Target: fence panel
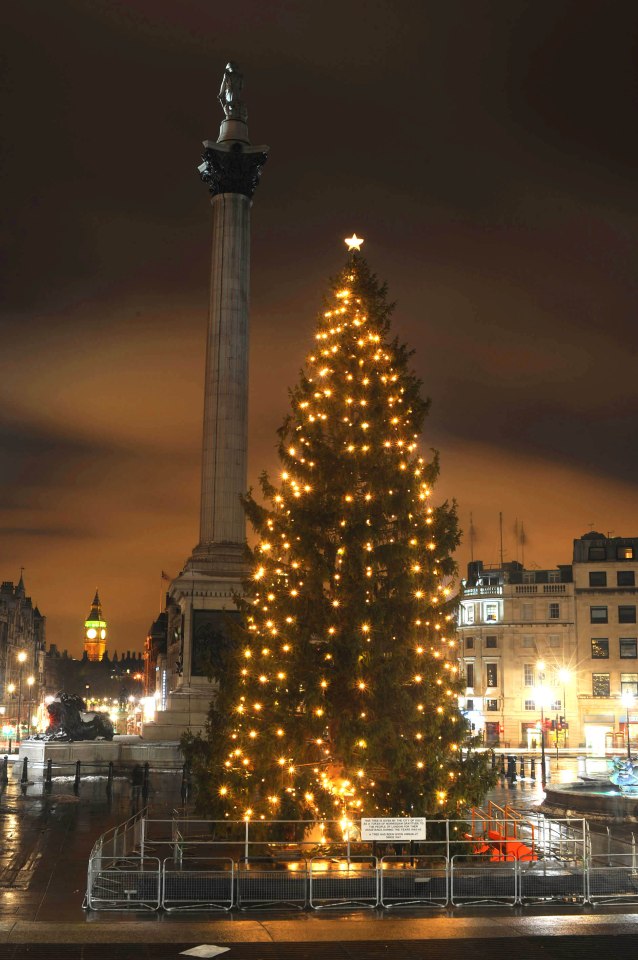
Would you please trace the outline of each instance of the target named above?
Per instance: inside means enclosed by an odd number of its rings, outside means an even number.
[[[373,908],[379,904],[379,878],[378,861],[376,857],[335,857],[328,860],[322,857],[310,859],[310,884],[309,905],[313,909],[348,907],[348,906]]]
[[[227,911],[233,907],[234,876],[234,865],[231,858],[209,858],[184,860],[178,870],[172,857],[163,862],[162,880],[161,906],[168,912],[192,909],[211,909]]]
[[[301,910],[308,904],[308,865],[306,860],[296,860],[289,862],[272,863],[268,866],[261,865],[255,857],[251,862],[239,864],[236,874],[237,904],[241,909],[272,906],[291,906]]]
[[[398,857],[382,857],[380,862],[379,877],[379,901],[381,906],[388,907],[413,906],[418,905],[442,908],[448,903],[448,862],[444,856],[430,856]]]
[[[521,902],[540,901],[548,901],[568,903],[586,902],[588,898],[587,885],[587,872],[585,861],[578,859],[564,861],[546,860],[530,863],[519,863],[519,897]]]
[[[136,910],[142,909],[158,910],[161,900],[161,878],[160,861],[155,858],[149,858],[126,861],[121,859],[115,860],[101,856],[99,865],[92,860],[89,864],[86,904],[90,910]]]
[[[478,857],[474,860],[465,855],[452,857],[450,873],[450,901],[451,905],[464,904],[508,904],[513,905],[518,902],[517,889],[517,861],[507,862],[490,862]]]
[[[638,902],[638,875],[632,854],[610,854],[607,858],[607,864],[590,863],[588,874],[588,898],[591,902],[600,903],[619,901],[630,902]]]

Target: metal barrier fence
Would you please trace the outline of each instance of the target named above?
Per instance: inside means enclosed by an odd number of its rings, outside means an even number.
[[[379,905],[385,908],[408,906],[428,906],[443,909],[449,901],[448,862],[444,857],[429,856],[403,857],[382,857],[380,864]]]
[[[232,908],[234,902],[235,870],[234,862],[229,858],[193,860],[182,861],[178,870],[172,858],[164,861],[162,867],[161,907],[168,912],[172,912],[195,909],[204,909],[228,911]]]
[[[86,904],[89,909],[98,910],[143,909],[158,910],[162,904],[161,887],[161,863],[157,858],[135,859],[131,860],[100,857],[90,861]]]
[[[180,815],[165,821],[149,820],[144,811],[100,837],[93,849],[88,869],[86,905],[91,909],[231,910],[273,906],[303,909],[421,906],[428,909],[471,904],[577,903],[638,899],[638,874],[635,851],[622,860],[599,863],[591,858],[585,820],[517,820],[513,830],[492,811],[482,833],[471,821],[427,821],[427,839],[412,843],[362,842],[359,823],[284,821],[190,821]]]
[[[379,903],[379,876],[378,861],[376,857],[340,857],[327,860],[323,857],[310,859],[310,881],[309,906],[314,909],[353,907],[364,907],[375,908]]]

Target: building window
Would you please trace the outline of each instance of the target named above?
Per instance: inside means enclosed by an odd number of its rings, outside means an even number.
[[[605,550],[604,546],[590,546],[588,553],[588,559],[591,561],[603,561],[606,559]]]
[[[560,582],[560,570],[549,570],[548,573],[548,583],[556,583]]]
[[[591,655],[593,659],[609,659],[609,639],[591,639]]]
[[[467,699],[465,703],[465,709],[468,711],[473,711],[474,709],[474,700],[472,699]]]
[[[549,647],[553,648],[557,648],[561,646],[561,637],[558,635],[549,635]]]
[[[620,658],[625,659],[635,659],[638,657],[637,644],[636,638],[622,638],[619,640],[620,650]]]
[[[550,706],[550,710],[552,711],[556,711],[557,712],[561,710],[562,706],[562,704],[561,700],[555,700],[551,702]]]
[[[560,619],[560,603],[554,602],[549,604],[549,619]]]
[[[474,637],[466,637],[465,640],[465,645],[466,649],[474,649]]]
[[[633,547],[629,546],[622,546],[617,548],[617,560],[634,560],[634,551]]]
[[[496,622],[498,618],[498,605],[495,603],[486,603],[485,606],[485,622]]]
[[[522,603],[522,621],[533,621],[533,603]]]
[[[534,664],[524,664],[524,686],[528,686],[533,687],[535,684]]]
[[[536,707],[535,700],[531,699],[526,699],[524,702],[524,707],[525,711],[535,711]]]
[[[475,621],[475,617],[474,604],[468,604],[463,607],[464,613],[464,623],[472,625]]]
[[[522,637],[522,646],[525,648],[530,648],[534,647],[534,638],[528,635]]]
[[[607,606],[590,606],[590,622],[595,623],[608,623],[608,610]]]
[[[498,703],[498,699],[486,699],[485,706],[486,712],[496,712],[499,708]]]
[[[632,694],[634,697],[638,696],[638,673],[621,673],[621,695],[627,693]]]
[[[594,697],[610,697],[610,673],[592,673],[592,693]]]
[[[497,647],[497,636],[486,636],[486,648],[490,648],[493,649]]]
[[[469,662],[466,666],[466,683],[467,687],[474,688],[474,664]]]
[[[535,582],[535,571],[523,571],[523,583],[528,584]]]
[[[636,609],[635,605],[622,605],[618,607],[618,623],[636,623]]]
[[[589,571],[589,587],[607,587],[607,575],[605,571]]]
[[[495,663],[487,663],[486,666],[486,686],[494,688],[498,686],[498,665]]]
[[[617,571],[617,585],[620,587],[631,587],[635,586],[635,572],[632,570]]]

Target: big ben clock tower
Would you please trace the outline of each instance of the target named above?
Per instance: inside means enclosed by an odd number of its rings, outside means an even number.
[[[96,591],[89,615],[84,624],[85,630],[85,636],[84,649],[87,656],[90,661],[101,661],[106,651],[107,627],[107,623],[103,618],[100,598],[97,589]]]

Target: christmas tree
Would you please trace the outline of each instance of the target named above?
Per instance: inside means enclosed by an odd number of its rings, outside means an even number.
[[[279,431],[280,480],[274,484],[265,473],[261,478],[262,503],[249,494],[244,505],[256,536],[252,557],[252,576],[239,603],[243,624],[223,669],[219,695],[211,707],[207,736],[185,744],[199,785],[200,808],[213,815],[272,819],[396,815],[452,816],[481,799],[491,780],[482,756],[461,751],[469,732],[457,700],[463,689],[458,670],[451,583],[456,570],[452,554],[460,539],[454,504],[431,504],[432,487],[439,471],[436,454],[425,459],[417,446],[429,402],[420,397],[420,382],[410,367],[410,351],[390,333],[391,303],[362,256],[353,250],[333,285],[315,334],[315,347],[290,395],[291,409]]]

